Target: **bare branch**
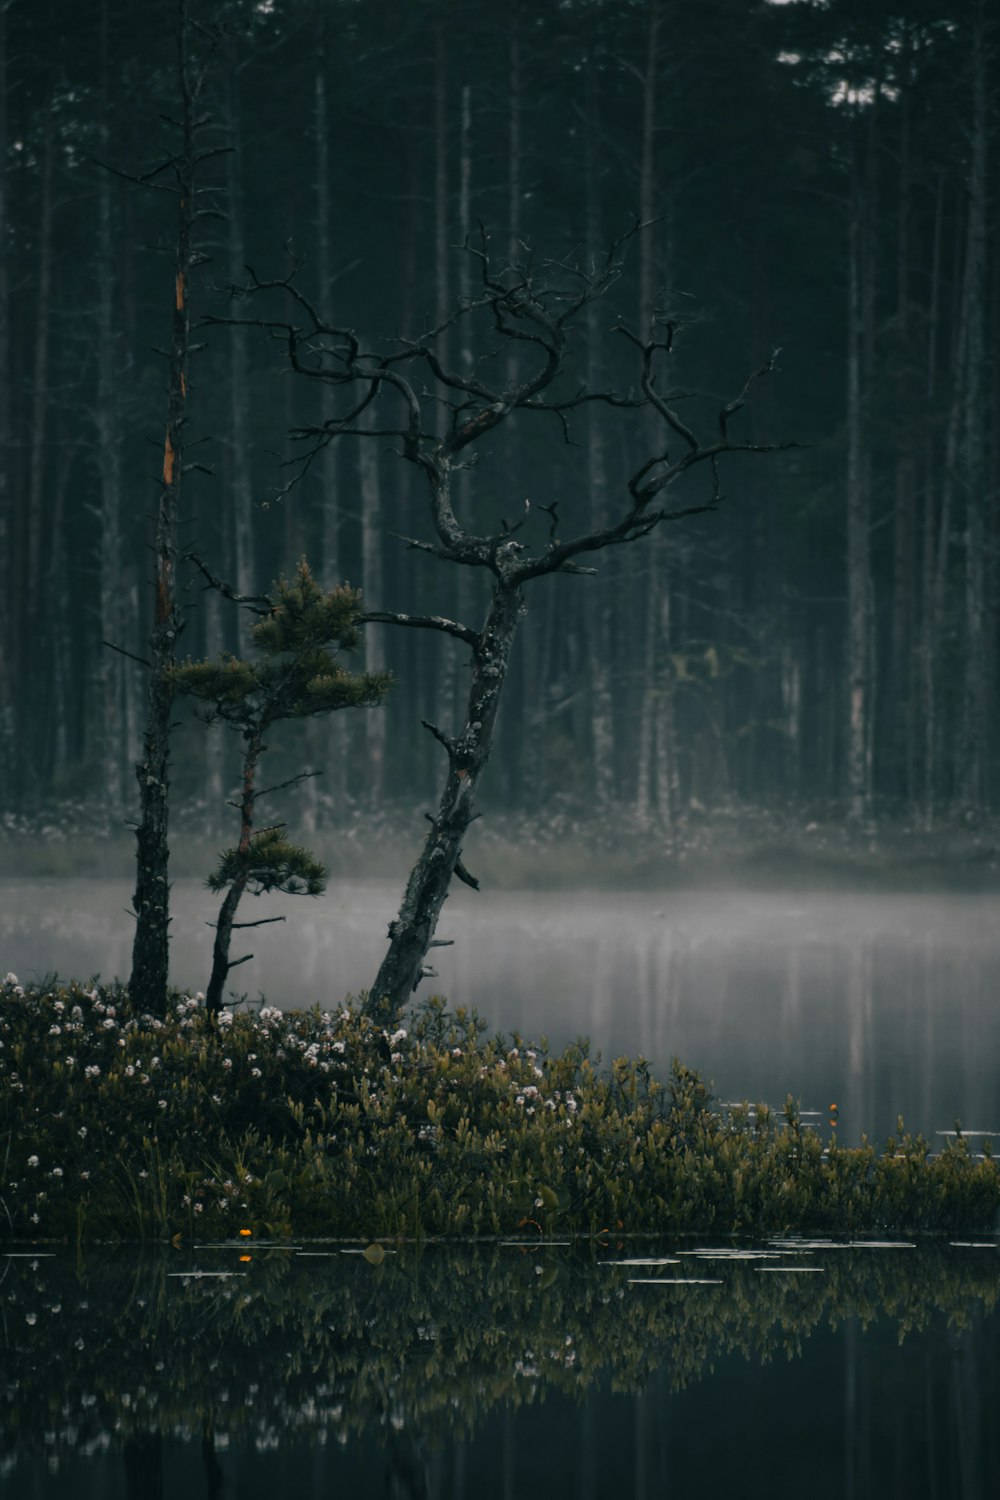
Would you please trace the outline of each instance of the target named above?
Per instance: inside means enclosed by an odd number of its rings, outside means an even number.
[[[451,635],[460,640],[474,649],[479,645],[480,638],[477,632],[464,625],[441,616],[414,616],[403,613],[386,611],[368,611],[356,617],[356,624],[385,623],[408,627],[435,630]]]
[[[152,665],[147,659],[134,654],[106,639],[102,639],[101,644],[111,650],[124,657],[144,666],[148,669],[152,669]]]
[[[445,748],[450,760],[453,760],[457,750],[457,746],[455,740],[446,734],[433,724],[421,718],[421,725],[428,730],[437,741]]]
[[[180,560],[193,562],[207,581],[207,586],[215,589],[230,601],[247,608],[257,614],[264,616],[271,612],[272,602],[268,595],[240,595],[229,585],[214,576],[196,553],[189,551]],[[264,604],[267,608],[258,608]]]
[[[323,775],[322,770],[311,770],[299,774],[283,782],[271,785],[255,792],[255,801],[259,801],[262,797],[271,793],[292,787],[299,784],[305,780]],[[239,806],[239,804],[230,803],[230,805]]]

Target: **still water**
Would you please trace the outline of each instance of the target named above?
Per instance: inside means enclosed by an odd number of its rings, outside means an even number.
[[[315,1244],[277,1251],[213,1245],[149,1258],[26,1254],[0,1259],[3,1359],[0,1405],[0,1482],[5,1500],[163,1500],[273,1500],[360,1496],[391,1500],[650,1500],[683,1495],[928,1500],[983,1500],[1000,1492],[998,1246],[845,1246],[768,1242],[756,1259],[722,1246],[593,1244],[583,1246],[391,1247],[380,1264],[370,1264],[356,1247]]]
[[[461,886],[449,897],[438,935],[455,943],[433,954],[439,978],[423,987],[445,993],[452,1004],[474,1005],[493,1028],[547,1036],[554,1046],[585,1033],[606,1058],[641,1051],[663,1070],[675,1054],[710,1080],[721,1097],[783,1104],[788,1092],[822,1114],[837,1103],[843,1141],[856,1140],[863,1130],[883,1138],[902,1113],[908,1126],[932,1137],[960,1122],[971,1133],[1000,1129],[1000,926],[995,895],[700,891],[475,893]],[[286,913],[287,922],[242,934],[255,957],[231,977],[254,1000],[263,993],[272,1004],[332,1006],[371,983],[384,949],[386,927],[399,904],[398,884],[336,882],[322,899],[262,899],[247,911],[248,918]],[[65,976],[120,975],[128,971],[131,938],[130,889],[124,881],[0,881],[0,966],[25,978],[56,971]],[[213,906],[197,881],[179,881],[174,888],[172,978],[193,990],[206,984]]]

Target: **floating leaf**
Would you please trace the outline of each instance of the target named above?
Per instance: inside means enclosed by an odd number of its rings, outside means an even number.
[[[381,1265],[387,1256],[384,1247],[380,1244],[376,1242],[367,1246],[362,1253],[364,1258],[369,1264],[376,1265]]]

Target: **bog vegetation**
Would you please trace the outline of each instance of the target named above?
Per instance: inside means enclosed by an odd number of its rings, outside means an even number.
[[[603,1071],[580,1042],[557,1055],[515,1037],[488,1036],[477,1015],[430,999],[406,1026],[386,1032],[351,1002],[335,1011],[225,1010],[213,1018],[200,997],[173,993],[166,1018],[131,1013],[124,989],[95,983],[22,985],[10,974],[0,988],[0,1233],[20,1238],[139,1239],[234,1237],[239,1233],[356,1236],[630,1235],[642,1232],[933,1231],[992,1226],[1000,1203],[1000,1176],[987,1146],[959,1137],[933,1156],[925,1140],[902,1130],[883,1144],[844,1145],[802,1125],[791,1098],[784,1109],[717,1107],[701,1079],[678,1062],[662,1084],[643,1060],[618,1059]]]

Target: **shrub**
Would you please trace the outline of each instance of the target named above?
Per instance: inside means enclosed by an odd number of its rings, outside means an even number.
[[[764,1107],[719,1110],[700,1078],[677,1061],[664,1087],[643,1059],[620,1059],[601,1072],[581,1042],[556,1055],[516,1037],[488,1036],[476,1013],[431,1000],[403,1027],[387,1035],[349,1002],[336,1011],[225,1010],[214,1019],[199,996],[173,995],[167,1019],[132,1014],[123,988],[99,983],[20,985],[12,974],[0,987],[0,1232],[19,1237],[140,1238],[233,1236],[241,1227],[271,1234],[457,1236],[669,1232],[760,1233],[804,1228],[837,1232],[947,1230],[992,1226],[1000,1200],[1000,1175],[988,1152],[978,1159],[960,1136],[932,1158],[924,1139],[901,1132],[878,1150],[865,1140],[849,1149],[802,1126],[792,1100],[778,1117]]]

